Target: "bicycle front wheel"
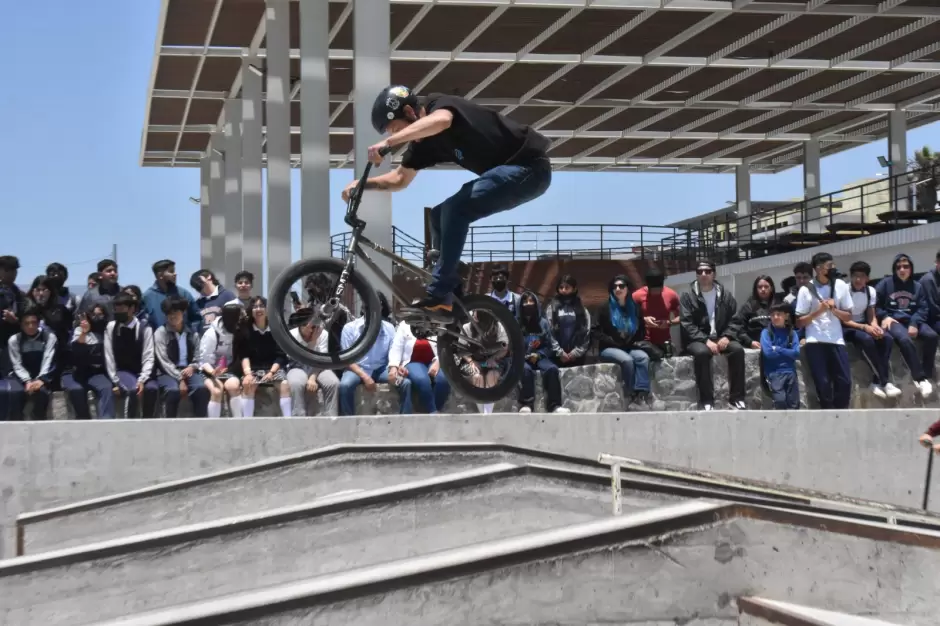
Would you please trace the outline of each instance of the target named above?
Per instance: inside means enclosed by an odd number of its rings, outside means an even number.
[[[291,359],[307,366],[322,369],[341,369],[359,361],[372,347],[381,329],[381,306],[376,292],[355,268],[349,273],[342,299],[336,297],[336,288],[346,264],[342,260],[329,258],[301,260],[291,265],[276,278],[269,292],[268,311],[270,329],[276,342]],[[361,304],[364,321],[362,332],[356,341],[346,349],[339,347],[339,334],[343,324],[354,319],[350,314],[348,321],[341,299],[355,306],[356,299]],[[331,335],[328,349],[324,352],[312,349],[291,332],[291,326],[303,326],[310,323]],[[287,313],[293,306],[290,296],[295,284],[300,283],[306,287],[312,280],[317,286],[318,293],[306,302],[299,320]]]

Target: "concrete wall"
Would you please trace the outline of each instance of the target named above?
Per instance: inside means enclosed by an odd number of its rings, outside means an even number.
[[[936,410],[899,410],[805,411],[796,412],[622,413],[570,415],[405,416],[340,418],[177,419],[171,420],[0,423],[0,555],[13,555],[13,523],[18,513],[119,492],[329,444],[455,441],[497,441],[592,457],[603,452],[799,487],[843,494],[915,508],[921,505],[926,478],[926,452],[915,440],[936,417]],[[931,509],[940,511],[940,490],[935,490]]]

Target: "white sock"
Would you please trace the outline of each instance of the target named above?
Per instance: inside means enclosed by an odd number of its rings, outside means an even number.
[[[221,417],[221,412],[222,406],[220,402],[210,401],[208,404],[208,417]]]
[[[229,406],[230,404],[231,417],[242,417],[242,396],[235,396],[230,397]]]
[[[492,403],[487,403],[489,404],[484,404],[480,405],[483,414],[489,414],[493,412],[494,404]]]
[[[280,404],[282,416],[287,417],[292,417],[292,399],[289,397],[280,397]]]
[[[242,407],[242,417],[253,417],[255,401],[255,399],[253,398],[242,397],[241,401]]]

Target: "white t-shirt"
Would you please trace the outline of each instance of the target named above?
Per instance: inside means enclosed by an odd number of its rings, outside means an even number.
[[[716,329],[715,320],[717,296],[717,289],[713,287],[710,291],[703,291],[702,295],[705,302],[707,312],[709,317],[710,325],[710,336],[712,337],[716,336]]]
[[[867,286],[868,296],[866,297],[865,290],[859,291],[851,290],[851,295],[853,303],[852,312],[852,321],[863,324],[867,323],[867,308],[875,306],[876,300],[876,294],[873,287]]]
[[[832,312],[827,312],[815,318],[805,330],[806,343],[828,343],[840,345],[844,345],[843,332],[841,322]],[[848,311],[853,309],[854,304],[849,285],[844,281],[836,280],[835,294],[833,297],[831,284],[821,285],[816,283],[816,289],[820,299],[834,299],[837,309]],[[816,311],[820,307],[820,303],[807,286],[802,286],[798,293],[795,307],[796,315],[803,316]]]

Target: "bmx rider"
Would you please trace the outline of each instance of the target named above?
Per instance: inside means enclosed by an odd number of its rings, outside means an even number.
[[[453,163],[476,174],[477,178],[463,185],[458,192],[433,208],[430,213],[432,248],[440,251],[426,296],[412,303],[413,307],[437,313],[451,314],[454,292],[461,283],[458,266],[470,225],[479,219],[514,208],[543,194],[551,184],[551,165],[547,155],[550,145],[549,140],[532,128],[518,123],[492,110],[456,96],[434,93],[420,98],[405,86],[388,86],[379,94],[373,106],[372,123],[377,132],[389,136],[368,149],[368,159],[378,166],[383,160],[379,150],[409,144],[400,164],[395,170],[366,180],[366,189],[397,191],[407,188],[420,170],[446,163]],[[346,202],[357,184],[355,180],[344,189],[342,196]]]

